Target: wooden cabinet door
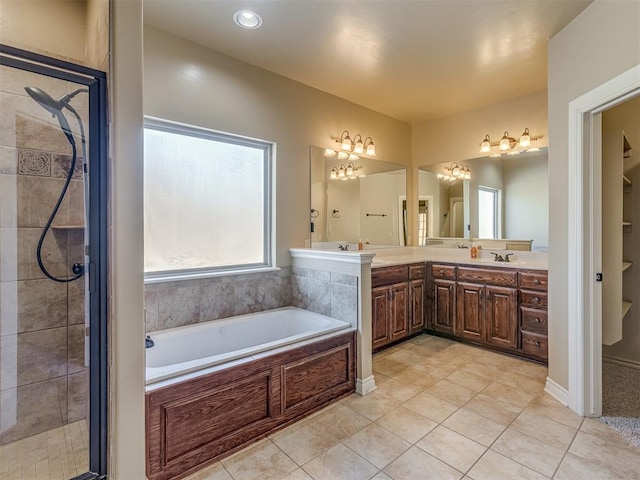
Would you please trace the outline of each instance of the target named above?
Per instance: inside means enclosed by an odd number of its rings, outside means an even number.
[[[409,285],[410,291],[410,303],[411,307],[410,318],[410,329],[411,333],[417,332],[423,330],[425,325],[425,314],[424,310],[425,298],[425,284],[424,280],[412,280]]]
[[[456,334],[461,337],[476,341],[484,341],[484,302],[485,286],[477,284],[459,282],[457,285],[457,317]]]
[[[447,333],[455,334],[455,281],[450,280],[434,279],[434,293],[432,323],[431,328]]]
[[[390,302],[389,304],[390,291],[390,287],[377,287],[372,289],[372,345],[374,349],[383,346],[389,342],[391,337],[390,332]]]
[[[389,287],[391,292],[390,337],[391,342],[407,336],[408,332],[409,317],[408,312],[408,284],[405,282],[393,285]]]
[[[491,286],[486,286],[485,303],[486,341],[490,344],[507,348],[517,348],[517,314],[518,310],[517,295],[517,290],[512,288]]]

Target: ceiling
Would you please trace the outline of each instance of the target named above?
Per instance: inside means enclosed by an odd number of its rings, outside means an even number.
[[[591,0],[241,0],[144,0],[145,23],[214,50],[404,121],[415,122],[431,119],[533,93],[547,89],[547,41],[590,4]],[[261,28],[253,30],[240,29],[232,20],[233,13],[241,9],[250,9],[262,16],[264,22]]]

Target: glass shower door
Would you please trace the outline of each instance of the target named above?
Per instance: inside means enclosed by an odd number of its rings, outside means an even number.
[[[72,478],[89,472],[90,432],[89,304],[86,247],[88,243],[88,182],[89,98],[87,86],[2,64],[0,68],[0,478]]]

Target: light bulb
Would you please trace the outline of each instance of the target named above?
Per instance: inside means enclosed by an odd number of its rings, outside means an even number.
[[[374,156],[376,155],[375,146],[373,142],[369,136],[369,143],[367,143],[366,150],[366,155],[370,156]]]
[[[340,178],[345,177],[345,169],[344,165],[341,165],[338,171],[338,175]]]
[[[520,138],[519,144],[521,148],[527,148],[531,145],[531,141],[529,131],[526,127],[523,133]]]
[[[480,154],[481,153],[489,153],[491,149],[490,140],[490,138],[488,134],[487,134],[481,144]]]
[[[349,163],[346,169],[346,175],[348,176],[352,176],[353,174],[354,169],[353,164]]]
[[[469,180],[471,177],[469,168],[467,167],[465,170],[464,175],[464,179]]]
[[[341,148],[344,150],[349,151],[350,151],[352,146],[352,142],[350,137],[349,136],[348,131],[346,135],[342,140]]]
[[[357,155],[351,154],[348,156],[349,160],[354,161],[358,160],[360,158]]]
[[[338,159],[343,160],[348,158],[349,156],[349,154],[341,151],[342,152],[338,152]]]
[[[506,151],[510,149],[510,140],[509,135],[507,131],[505,131],[499,145],[499,150],[504,151]]]
[[[332,179],[336,179],[337,177],[337,172],[336,167],[333,167],[330,173],[330,178]]]
[[[458,176],[460,175],[460,170],[458,166],[457,165],[453,168],[452,172],[453,176],[457,177]]]
[[[361,139],[357,140],[354,146],[353,152],[357,154],[363,154],[364,150],[362,139],[360,138]]]
[[[325,151],[324,155],[327,157],[331,157],[335,155],[336,154],[335,150],[331,149],[325,149]]]

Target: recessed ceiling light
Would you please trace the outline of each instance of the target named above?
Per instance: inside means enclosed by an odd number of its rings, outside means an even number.
[[[234,22],[239,26],[243,28],[250,29],[254,29],[258,28],[262,25],[263,21],[261,17],[256,13],[252,11],[248,10],[241,10],[234,13],[233,18]]]

